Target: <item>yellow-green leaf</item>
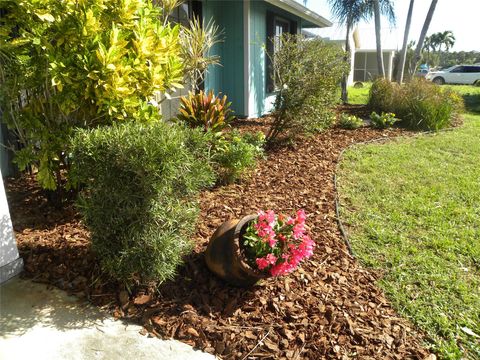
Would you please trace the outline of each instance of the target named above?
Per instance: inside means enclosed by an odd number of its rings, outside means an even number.
[[[36,13],[35,13],[40,19],[40,20],[44,21],[53,22],[55,21],[55,18],[49,13],[42,14]]]

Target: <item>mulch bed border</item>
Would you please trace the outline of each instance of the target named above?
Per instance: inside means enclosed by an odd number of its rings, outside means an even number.
[[[109,307],[116,317],[129,319],[142,323],[150,336],[173,337],[193,346],[226,359],[315,359],[324,358],[341,359],[353,357],[380,359],[426,358],[430,353],[420,343],[422,335],[406,320],[399,317],[376,286],[376,275],[360,267],[342,243],[337,205],[336,171],[344,151],[362,142],[352,142],[380,134],[384,137],[377,140],[390,140],[402,130],[377,131],[365,128],[353,131],[333,129],[298,143],[294,152],[291,148],[276,149],[260,164],[252,178],[242,184],[223,187],[207,191],[202,194],[202,223],[198,226],[196,238],[197,248],[179,271],[178,280],[163,284],[157,293],[146,287],[140,287],[131,295],[102,278],[90,251],[88,235],[82,227],[75,212],[65,215],[49,211],[41,197],[34,191],[33,196],[15,200],[12,213],[22,254],[26,262],[25,275],[75,293],[83,291],[92,302]],[[204,265],[202,251],[213,230],[228,217],[249,213],[253,210],[273,206],[281,212],[287,212],[296,207],[308,207],[318,246],[315,256],[290,277],[266,281],[263,285],[244,290],[230,287],[212,277]],[[21,191],[21,183],[10,185],[10,197]],[[319,197],[312,200],[307,191],[312,191]],[[248,194],[248,201],[243,200],[238,194]],[[272,186],[278,187],[277,192],[271,190]],[[336,156],[330,156],[340,149]]]

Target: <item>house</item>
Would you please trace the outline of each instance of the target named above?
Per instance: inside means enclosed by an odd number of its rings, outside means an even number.
[[[350,42],[351,60],[351,67],[348,79],[347,84],[351,85],[357,82],[365,82],[374,80],[378,74],[377,60],[376,55],[376,49],[362,49],[360,42],[360,34],[358,28],[355,28],[351,33],[349,41]],[[331,27],[333,28],[323,29],[318,33],[324,40],[338,44],[345,50],[345,27]],[[392,80],[394,65],[394,59],[396,54],[396,50],[390,49],[382,49],[386,79]]]
[[[353,57],[353,65],[354,69],[353,74],[353,82],[362,82],[374,80],[378,75],[377,58],[377,53],[376,49],[357,49]],[[385,77],[392,81],[392,77],[394,65],[394,58],[397,50],[389,49],[382,49],[385,73]]]
[[[294,0],[205,0],[203,1],[188,1],[183,5],[184,19],[187,11],[203,19],[207,23],[211,18],[223,31],[224,41],[214,46],[210,53],[220,56],[221,66],[211,66],[205,76],[204,86],[206,91],[211,89],[216,93],[220,92],[228,96],[236,115],[240,117],[258,117],[269,112],[272,108],[275,95],[268,57],[265,50],[270,51],[275,51],[275,45],[266,40],[284,33],[298,33],[307,28],[318,28],[332,26],[331,22]],[[164,113],[174,110],[162,108]]]
[[[359,32],[358,28],[355,28],[350,34],[349,38],[350,52],[350,70],[349,75],[347,81],[347,85],[352,85],[354,82],[354,61],[356,52],[361,48]],[[327,29],[322,29],[320,32],[321,35],[317,35],[324,39],[326,41],[331,42],[337,44],[344,50],[346,49],[346,40],[343,34],[346,31],[337,27],[332,27]],[[343,38],[340,37],[340,33],[342,32]]]

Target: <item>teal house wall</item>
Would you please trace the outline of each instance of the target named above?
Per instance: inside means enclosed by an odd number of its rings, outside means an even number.
[[[249,44],[250,52],[250,60],[248,81],[249,85],[249,92],[248,96],[249,106],[249,117],[259,117],[271,111],[275,98],[275,93],[267,93],[267,83],[266,54],[265,49],[267,38],[267,11],[286,20],[296,22],[297,26],[297,32],[300,32],[304,25],[303,19],[274,6],[262,1],[252,1],[250,4],[250,26],[250,40]]]
[[[316,14],[313,14],[321,19],[319,26],[299,16],[273,4],[280,3],[272,0],[204,0],[202,4],[202,16],[206,23],[212,18],[223,32],[223,42],[214,46],[210,53],[220,56],[221,65],[211,66],[205,76],[205,90],[214,90],[228,96],[236,115],[240,117],[259,117],[271,111],[276,93],[267,93],[267,66],[266,57],[267,29],[267,14],[269,13],[294,23],[296,32],[300,32],[305,27],[318,27],[331,26],[330,22]],[[292,0],[284,0],[283,2],[292,2]],[[302,9],[309,12],[307,8]]]
[[[237,0],[224,1],[206,0],[203,4],[203,18],[206,23],[212,18],[223,32],[223,41],[215,45],[210,53],[220,56],[221,65],[211,66],[208,71],[205,78],[205,90],[212,90],[216,93],[220,92],[228,97],[232,104],[232,108],[237,116],[246,116],[245,111],[245,100],[244,95],[245,91],[244,72],[244,34],[243,1]]]

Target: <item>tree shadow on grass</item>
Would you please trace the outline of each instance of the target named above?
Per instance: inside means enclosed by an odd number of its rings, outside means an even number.
[[[480,94],[465,94],[463,96],[465,104],[466,110],[473,113],[480,114]]]

